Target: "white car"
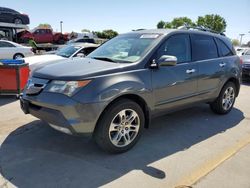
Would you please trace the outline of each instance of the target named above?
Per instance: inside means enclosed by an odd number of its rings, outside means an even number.
[[[24,59],[26,63],[29,63],[29,67],[30,71],[34,71],[36,69],[46,65],[47,64],[58,62],[58,61],[70,58],[80,57],[84,57],[96,49],[99,45],[95,44],[85,43],[77,43],[79,44],[70,45],[64,46],[66,47],[61,48],[57,51],[51,52],[47,54],[43,55],[41,55],[25,58]]]
[[[33,56],[34,54],[31,47],[22,46],[22,45],[9,41],[5,40],[0,40],[0,59],[18,59],[26,57]]]
[[[236,48],[236,52],[238,56],[242,56],[246,51],[250,49],[250,48],[244,47],[236,47],[235,50]]]

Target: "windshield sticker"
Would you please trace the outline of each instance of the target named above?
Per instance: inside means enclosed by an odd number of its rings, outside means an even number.
[[[159,34],[143,34],[143,36],[142,34],[140,38],[149,39],[154,39],[159,37]]]

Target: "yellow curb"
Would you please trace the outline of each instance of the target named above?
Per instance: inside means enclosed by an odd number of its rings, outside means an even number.
[[[249,137],[239,140],[236,144],[229,148],[225,150],[221,153],[213,158],[205,162],[197,168],[191,172],[188,176],[183,177],[176,185],[175,188],[183,186],[190,186],[194,184],[202,178],[212,171],[222,163],[226,160],[233,156],[235,154],[240,150],[249,144],[250,144],[250,135]]]

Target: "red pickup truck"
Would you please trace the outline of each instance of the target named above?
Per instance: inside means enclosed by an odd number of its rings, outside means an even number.
[[[52,33],[54,32],[50,29],[44,29],[38,28],[40,29],[36,29],[31,32],[27,31],[20,34],[19,39],[19,41],[27,42],[28,40],[32,39],[37,43],[49,43],[64,44],[67,40],[68,42],[68,36],[67,34],[57,33]]]

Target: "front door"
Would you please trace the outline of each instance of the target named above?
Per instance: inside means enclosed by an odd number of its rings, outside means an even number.
[[[169,37],[161,46],[158,50],[155,56],[156,61],[163,55],[169,55],[177,57],[177,66],[161,66],[157,69],[152,69],[152,82],[156,112],[164,111],[170,108],[185,105],[189,103],[193,102],[193,98],[197,91],[197,82],[198,68],[196,63],[191,62],[191,55],[190,38],[188,34],[177,34]]]

